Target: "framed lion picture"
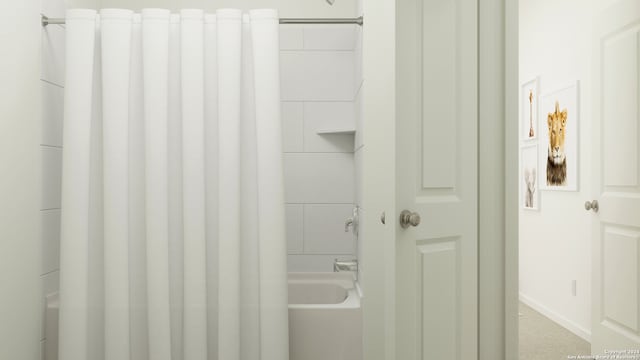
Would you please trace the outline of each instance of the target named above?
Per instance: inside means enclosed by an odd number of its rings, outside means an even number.
[[[539,126],[538,130],[540,135],[539,156],[540,188],[546,190],[578,191],[578,175],[579,155],[578,151],[579,111],[579,82],[576,81],[569,85],[541,96],[539,112]]]

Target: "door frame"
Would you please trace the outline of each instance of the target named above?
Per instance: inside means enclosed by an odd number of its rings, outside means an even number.
[[[504,350],[507,359],[517,359],[519,355],[518,293],[519,283],[519,245],[518,232],[519,196],[518,192],[519,176],[519,137],[517,121],[509,121],[509,119],[518,119],[519,109],[519,51],[519,0],[506,0],[505,13],[505,81],[506,91],[504,95],[505,101],[505,116],[504,120],[505,128],[505,177],[506,185],[504,189],[506,196],[505,201],[504,224],[505,237],[504,254],[504,312],[505,316],[504,323]]]
[[[513,120],[518,118],[518,0],[478,0],[479,22],[479,156],[479,237],[479,333],[479,360],[518,359],[518,122]],[[396,0],[362,0],[365,19],[363,35],[363,114],[368,120],[363,136],[362,190],[363,208],[361,230],[365,238],[361,251],[363,276],[363,344],[364,358],[368,360],[395,360],[395,228],[396,224],[395,193],[395,48]],[[386,225],[381,224],[380,217],[383,211],[386,215]]]
[[[504,284],[504,312],[505,316],[504,349],[506,359],[518,359],[519,353],[519,298],[519,203],[519,136],[518,121],[509,121],[509,119],[519,119],[519,0],[506,0],[505,9],[505,85],[506,89],[504,109],[505,139],[504,155],[505,163],[505,202],[504,225],[505,236],[504,253],[504,268],[503,272]]]
[[[480,77],[479,106],[479,239],[479,359],[518,359],[518,352],[518,169],[518,76],[519,68],[518,29],[519,7],[518,0],[479,0],[479,70]]]

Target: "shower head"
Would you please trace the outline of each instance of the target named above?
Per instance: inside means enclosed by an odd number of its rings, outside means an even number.
[[[329,5],[333,5],[335,1],[336,0],[326,0],[326,1]]]

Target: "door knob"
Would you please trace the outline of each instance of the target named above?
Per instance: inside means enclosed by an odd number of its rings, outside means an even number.
[[[419,214],[408,210],[403,210],[400,215],[400,223],[401,227],[405,229],[409,227],[410,226],[418,226],[420,223],[421,219]]]
[[[587,211],[592,210],[597,213],[599,209],[599,205],[597,200],[592,200],[594,201],[586,201],[584,206]]]

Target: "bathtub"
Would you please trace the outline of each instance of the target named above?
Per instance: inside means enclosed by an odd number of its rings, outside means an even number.
[[[360,303],[361,293],[358,285],[351,273],[288,273],[289,302],[288,308],[289,318],[289,341],[290,355],[289,360],[362,360],[362,313]]]

